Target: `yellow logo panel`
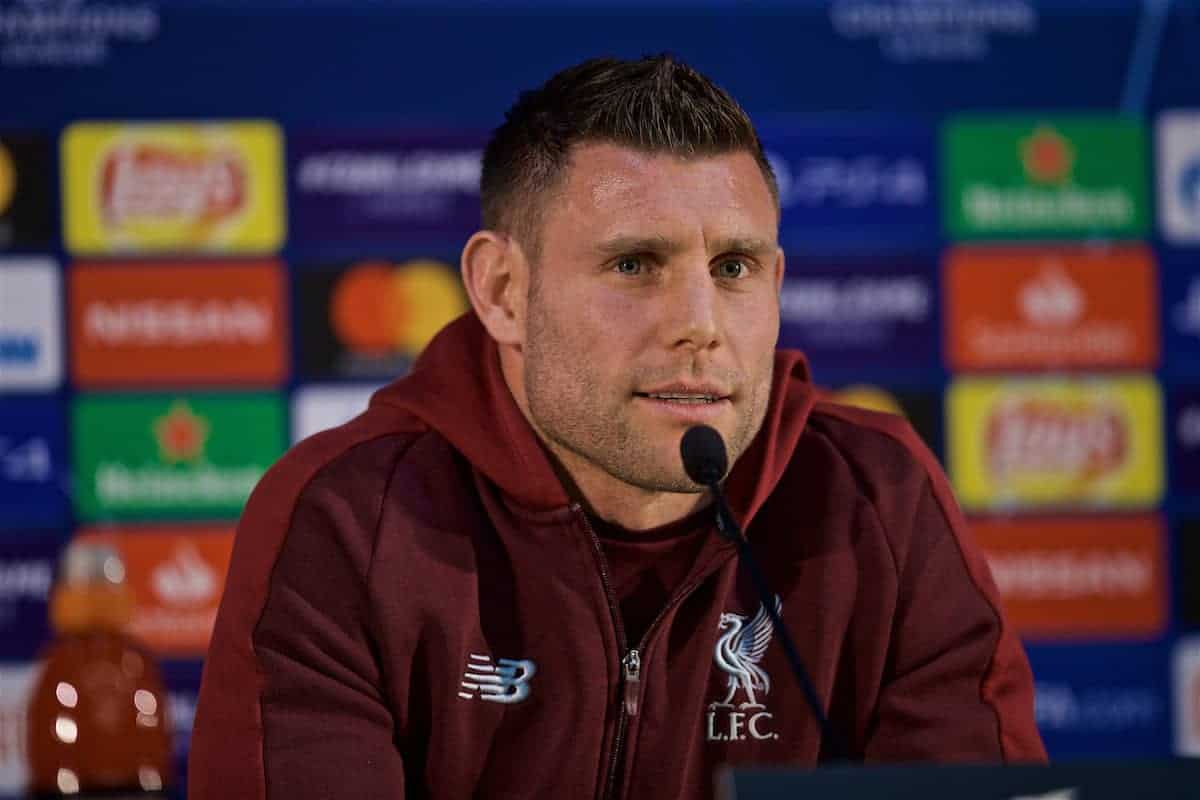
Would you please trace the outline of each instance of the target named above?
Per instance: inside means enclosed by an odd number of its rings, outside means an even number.
[[[260,253],[276,251],[283,243],[285,222],[281,134],[273,122],[247,122],[157,124],[77,123],[67,128],[62,140],[64,214],[67,248],[78,254],[149,252],[221,252]]]
[[[1163,446],[1161,430],[1161,399],[1157,385],[1151,377],[1136,375],[1103,378],[1045,379],[959,379],[949,389],[947,403],[949,438],[947,451],[949,472],[961,504],[968,509],[1018,509],[1024,507],[1139,507],[1157,504],[1163,492]]]

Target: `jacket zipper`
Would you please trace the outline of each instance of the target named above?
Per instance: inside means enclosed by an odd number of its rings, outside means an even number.
[[[630,717],[637,716],[639,705],[640,677],[641,662],[639,650],[635,648],[629,651],[622,660],[624,676],[624,703],[625,713]]]
[[[622,619],[608,573],[607,561],[600,541],[580,504],[572,504],[571,508],[581,521],[593,545],[602,585],[606,596],[621,656],[624,701],[618,707],[617,727],[612,751],[606,771],[605,786],[602,798],[612,798],[615,792],[616,772],[620,762],[628,720],[630,696],[635,696],[640,680],[640,654],[635,650],[630,652]],[[631,691],[630,672],[637,681]],[[633,706],[636,714],[636,698]]]
[[[617,797],[616,781],[618,768],[622,761],[625,736],[629,718],[637,715],[640,707],[641,677],[641,654],[644,650],[645,644],[668,612],[688,597],[703,580],[694,580],[667,601],[650,623],[637,647],[629,649],[621,614],[612,588],[602,544],[579,504],[572,504],[572,508],[579,517],[593,544],[601,579],[614,625],[619,648],[623,655],[621,659],[623,691],[623,697],[618,709],[617,730],[607,770],[604,798],[612,799]]]

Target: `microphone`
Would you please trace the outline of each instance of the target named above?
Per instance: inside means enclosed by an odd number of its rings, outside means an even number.
[[[720,485],[728,469],[728,457],[721,434],[706,424],[690,427],[683,435],[680,445],[681,457],[685,471],[691,480],[710,489],[714,498],[716,524],[719,533],[737,547],[739,561],[751,578],[774,629],[782,644],[792,670],[818,723],[823,744],[828,744],[834,761],[844,760],[849,753],[834,734],[820,703],[816,690],[776,606],[776,596],[771,590],[764,575],[726,501]]]
[[[710,488],[716,486],[724,476],[727,469],[727,455],[723,440],[719,432],[707,425],[696,425],[686,431],[681,440],[681,456],[686,473],[696,483]]]

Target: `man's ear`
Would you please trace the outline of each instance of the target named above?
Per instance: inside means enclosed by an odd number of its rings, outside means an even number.
[[[779,248],[777,253],[776,266],[776,277],[775,275],[777,294],[781,293],[784,279],[785,269],[785,257],[783,249]]]
[[[465,245],[461,257],[461,274],[470,301],[476,313],[490,334],[498,343],[519,346],[523,343],[525,332],[525,315],[529,270],[528,264],[520,247],[512,237],[491,230],[481,230],[472,235]]]

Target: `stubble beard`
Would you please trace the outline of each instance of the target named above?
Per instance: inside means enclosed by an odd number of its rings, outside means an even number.
[[[664,457],[659,443],[646,432],[639,432],[630,415],[633,399],[621,393],[623,387],[604,386],[586,367],[586,356],[566,351],[562,344],[568,339],[533,296],[529,301],[528,334],[524,349],[524,387],[532,423],[553,450],[559,449],[596,467],[617,480],[647,492],[697,493],[705,490],[686,476],[675,442]],[[758,432],[765,417],[773,370],[773,352],[767,354],[759,371],[766,377],[750,385],[740,383],[747,395],[741,399],[736,428],[725,444],[730,465],[736,462]],[[644,382],[631,385],[652,385],[654,376],[643,376]],[[708,373],[707,378],[733,377]],[[677,375],[656,376],[670,381]]]

